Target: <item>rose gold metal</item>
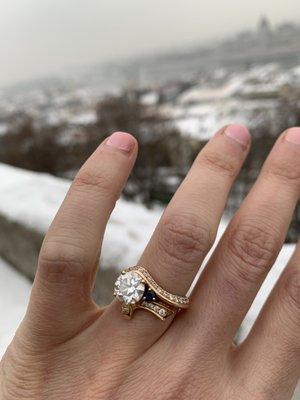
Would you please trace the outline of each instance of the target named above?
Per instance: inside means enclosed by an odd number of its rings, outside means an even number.
[[[161,287],[154,279],[150,274],[147,269],[141,266],[135,266],[122,270],[122,275],[130,271],[134,271],[141,276],[142,280],[146,285],[153,290],[156,296],[155,301],[148,301],[143,298],[138,303],[129,305],[122,303],[122,314],[126,317],[130,319],[132,318],[133,314],[136,309],[143,309],[149,311],[161,320],[165,320],[167,317],[175,315],[179,310],[184,309],[189,307],[189,298],[186,296],[177,295],[170,293]]]

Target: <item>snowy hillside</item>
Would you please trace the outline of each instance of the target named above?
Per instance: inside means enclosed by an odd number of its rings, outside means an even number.
[[[177,76],[171,85],[169,71],[160,84],[155,80],[144,85],[145,94],[140,99],[143,104],[152,105],[156,104],[185,136],[191,136],[198,139],[205,140],[211,137],[216,128],[234,121],[245,124],[250,128],[255,128],[263,122],[272,121],[276,116],[277,109],[280,104],[280,98],[291,92],[299,93],[300,83],[300,65],[286,66],[276,63],[268,63],[259,65],[250,65],[246,68],[213,68],[208,72],[190,76],[186,74],[184,80],[190,82],[190,87],[185,90],[180,90],[182,82]],[[93,125],[97,122],[96,104],[102,99],[105,92],[97,85],[92,85],[89,81],[81,84],[63,85],[64,90],[61,94],[61,85],[52,84],[35,87],[25,90],[20,89],[13,93],[0,90],[0,108],[3,114],[0,126],[0,136],[8,132],[14,132],[14,125],[11,118],[12,113],[23,112],[32,117],[37,127],[51,126],[56,127],[61,126],[60,144],[65,146],[83,139],[83,128]],[[104,85],[108,94],[122,95],[121,87],[128,87],[124,81],[116,91],[116,79],[114,75],[113,86]],[[161,95],[167,100],[160,104],[159,100]],[[75,127],[78,136],[73,137]]]
[[[295,90],[299,90],[300,84],[300,66],[284,70],[279,64],[273,63],[260,66],[254,66],[244,71],[230,73],[225,69],[215,70],[206,82],[201,81],[179,95],[174,104],[167,104],[163,108],[174,122],[179,130],[185,135],[206,140],[210,138],[216,127],[221,127],[234,121],[247,125],[250,129],[255,128],[263,122],[275,120],[281,94],[291,86]]]

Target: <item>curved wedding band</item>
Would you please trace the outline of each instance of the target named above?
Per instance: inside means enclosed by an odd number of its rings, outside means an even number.
[[[128,318],[132,318],[133,314],[136,309],[143,309],[152,313],[161,320],[164,320],[168,317],[174,314],[181,309],[189,307],[189,298],[185,296],[176,295],[168,292],[159,285],[156,282],[150,274],[144,267],[139,266],[135,266],[123,270],[121,274],[116,280],[114,290],[114,296],[121,302],[122,308],[122,314]]]

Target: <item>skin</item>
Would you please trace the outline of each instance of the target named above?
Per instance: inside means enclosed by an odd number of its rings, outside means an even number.
[[[290,400],[300,375],[300,249],[299,245],[274,289],[248,337],[239,347],[233,344],[235,334],[283,244],[287,230],[300,194],[300,128],[291,128],[279,137],[264,165],[256,183],[227,228],[193,291],[190,308],[163,323],[147,311],[137,311],[130,322],[120,315],[120,302],[116,300],[102,310],[90,298],[97,267],[105,226],[133,166],[137,153],[137,142],[128,134],[118,132],[102,143],[80,170],[45,238],[40,255],[38,268],[27,313],[0,364],[0,400],[59,400],[175,399],[228,400]],[[138,264],[146,267],[161,286],[174,293],[186,294],[203,260],[213,243],[230,188],[249,150],[251,137],[245,127],[230,125],[220,130],[199,154],[189,173],[164,213]]]

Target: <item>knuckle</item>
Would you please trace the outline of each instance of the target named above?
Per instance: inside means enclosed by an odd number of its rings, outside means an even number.
[[[194,264],[199,262],[199,258],[206,252],[212,243],[211,234],[209,228],[202,223],[197,222],[195,216],[187,214],[170,215],[165,217],[159,230],[159,235],[158,242],[162,253],[173,261],[188,264]]]
[[[232,264],[230,270],[240,281],[244,281],[247,283],[254,283],[261,280],[265,275],[269,268],[275,260],[279,246],[276,233],[251,221],[252,222],[246,221],[239,224],[229,232],[229,236],[227,242],[227,249],[232,260]]]
[[[199,160],[199,164],[205,165],[208,168],[212,170],[222,174],[226,176],[234,177],[235,176],[237,171],[237,167],[236,160],[232,158],[227,154],[221,154],[217,152],[210,151],[206,153],[205,152],[200,156]]]
[[[105,174],[100,172],[96,173],[95,171],[91,171],[88,169],[82,169],[76,176],[74,180],[72,185],[76,190],[83,191],[90,191],[88,190],[100,192],[105,195],[109,196],[113,195],[111,181],[110,177]]]
[[[40,252],[38,264],[39,275],[43,281],[59,284],[65,284],[77,282],[82,283],[90,279],[87,256],[85,254],[84,250],[74,245],[52,242],[49,241],[44,244]]]
[[[285,160],[281,158],[280,162],[279,160],[278,160],[271,163],[267,169],[267,173],[270,175],[285,181],[289,183],[294,184],[300,187],[300,172],[299,163],[294,162],[292,158]]]

